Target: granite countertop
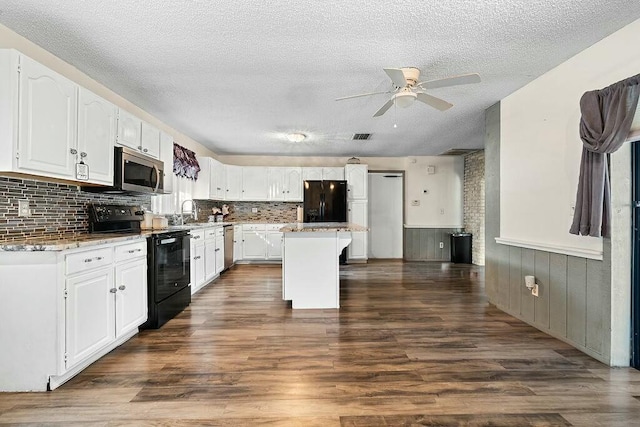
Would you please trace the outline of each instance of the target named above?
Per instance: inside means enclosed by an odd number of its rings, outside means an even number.
[[[288,224],[281,228],[279,231],[287,233],[288,232],[361,232],[368,231],[368,228],[363,226],[351,223],[321,222],[317,223],[296,223]]]
[[[105,244],[145,239],[150,233],[132,233],[130,234],[76,234],[66,237],[45,237],[3,242],[0,242],[0,252],[5,251],[60,251],[77,248],[95,246]]]

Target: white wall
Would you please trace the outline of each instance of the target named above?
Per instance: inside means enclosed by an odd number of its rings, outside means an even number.
[[[368,165],[370,171],[391,170],[405,171],[405,225],[414,227],[437,228],[457,228],[462,227],[463,219],[463,189],[464,167],[463,156],[420,156],[418,157],[360,157],[361,163]],[[345,157],[298,157],[276,156],[222,156],[217,156],[221,163],[239,165],[276,166],[344,166],[349,158]],[[435,174],[431,175],[427,174],[427,166],[435,166]],[[420,206],[411,206],[411,200],[420,200]],[[424,190],[429,191],[425,195]]]
[[[599,42],[505,98],[501,103],[501,146],[500,157],[501,191],[501,215],[500,238],[539,245],[541,249],[596,258],[602,254],[602,239],[570,235],[571,209],[575,202],[578,174],[582,146],[578,130],[580,116],[579,101],[584,92],[601,88],[638,73],[640,69],[640,56],[634,47],[640,38],[640,19]]]
[[[0,24],[0,48],[11,48],[19,51],[78,84],[88,89],[119,107],[124,109],[173,136],[175,141],[200,155],[212,157],[216,154],[194,140],[167,125],[93,79],[88,76],[81,71],[32,42]]]

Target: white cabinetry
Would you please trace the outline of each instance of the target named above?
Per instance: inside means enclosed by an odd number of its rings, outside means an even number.
[[[173,193],[173,180],[174,176],[173,171],[173,137],[164,132],[161,132],[160,137],[160,160],[163,161],[164,167],[163,171],[164,175],[164,179],[163,183],[164,193]]]
[[[296,167],[284,167],[284,181],[285,201],[303,201],[303,189],[302,168]]]
[[[269,196],[268,169],[267,167],[250,166],[248,167],[243,167],[242,172],[242,200],[251,201],[264,201],[268,200]]]
[[[266,259],[271,260],[282,260],[282,245],[283,233],[278,230],[284,225],[280,224],[266,224],[266,232],[265,239],[267,252],[266,253]]]
[[[347,250],[347,256],[349,260],[367,260],[368,256],[368,232],[352,232],[352,241]],[[348,222],[364,226],[368,226],[368,201],[348,201]]]
[[[242,192],[242,167],[233,165],[225,165],[226,185],[226,191],[225,200],[236,201],[241,200]]]
[[[242,245],[243,253],[242,260],[264,260],[266,257],[266,247],[265,224],[246,224],[241,227],[243,227],[242,232],[243,243]]]
[[[146,321],[147,317],[148,304],[147,297],[147,261],[145,256],[128,261],[116,264],[115,271],[115,287],[117,290],[115,294],[115,305],[116,309],[115,324],[115,334],[116,338],[120,338],[136,328],[141,324]]]
[[[321,167],[303,167],[302,170],[302,175],[303,181],[314,180],[322,180],[323,178],[323,168]]]
[[[191,289],[192,294],[196,293],[205,283],[205,247],[204,230],[192,230],[190,233],[191,236],[190,241],[190,246],[191,260],[190,267]]]
[[[209,282],[216,276],[217,272],[217,262],[216,260],[218,251],[216,245],[216,240],[217,228],[209,228],[204,230],[205,234],[205,283]]]
[[[141,139],[142,152],[147,155],[155,158],[159,158],[160,154],[160,130],[149,124],[145,122],[142,122]]]
[[[323,180],[344,180],[345,178],[345,171],[343,167],[326,167],[322,168],[322,174]]]
[[[278,167],[268,167],[268,200],[279,201],[284,201],[286,197],[286,191],[284,188],[285,177],[285,173],[284,168]]]
[[[198,180],[195,181],[193,197],[197,199],[203,199],[224,200],[226,187],[225,184],[225,172],[223,164],[212,158],[205,157],[199,160],[200,167],[201,169],[199,173]]]
[[[368,165],[345,165],[345,175],[348,187],[348,200],[368,200]]]
[[[66,337],[65,368],[71,368],[111,342],[115,336],[115,299],[112,290],[114,286],[112,269],[108,266],[66,279],[65,291],[66,297],[65,311],[66,317],[65,321]]]
[[[242,226],[236,225],[232,228],[234,228],[233,254],[233,261],[235,262],[242,259],[243,254],[242,252],[243,244],[242,246],[243,235],[242,230]]]
[[[89,167],[89,178],[88,182],[109,185],[113,185],[114,161],[114,147],[116,140],[117,124],[117,107],[84,88],[80,87],[78,99],[78,127],[77,146],[78,156]]]
[[[18,148],[18,167],[22,170],[48,174],[52,176],[73,177],[77,151],[76,146],[77,114],[76,110],[77,94],[77,85],[28,57],[20,55],[20,88]]]
[[[216,236],[215,243],[215,274],[218,275],[224,270],[224,260],[225,254],[224,249],[224,238],[223,229],[224,228],[220,227]]]
[[[127,147],[154,158],[159,158],[160,152],[160,131],[153,126],[145,122],[123,109],[119,109],[118,116],[118,135],[117,144]]]

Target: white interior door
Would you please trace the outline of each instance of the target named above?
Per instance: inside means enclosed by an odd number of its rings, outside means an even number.
[[[369,258],[403,258],[403,175],[399,173],[369,173],[369,245]]]

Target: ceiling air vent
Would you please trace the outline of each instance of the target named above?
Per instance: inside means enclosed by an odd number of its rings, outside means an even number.
[[[480,149],[458,149],[454,148],[447,151],[439,155],[444,156],[457,156],[466,155],[475,152],[480,151]]]
[[[355,133],[352,138],[352,140],[369,140],[371,136],[371,134],[369,133]]]

